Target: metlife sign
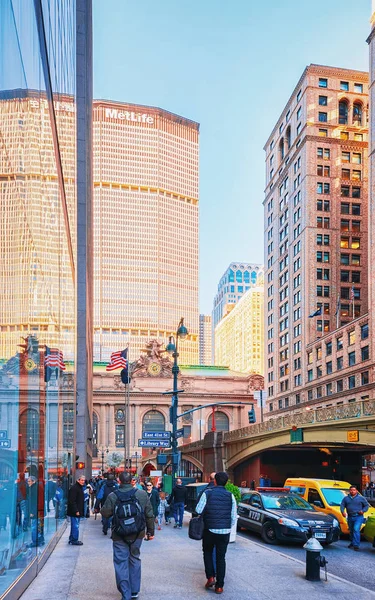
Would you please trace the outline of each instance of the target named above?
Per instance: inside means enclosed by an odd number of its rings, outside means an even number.
[[[108,119],[113,119],[121,121],[134,122],[132,123],[150,124],[148,125],[154,124],[154,117],[146,113],[138,113],[131,111],[123,110],[119,110],[116,108],[108,108],[108,106],[105,110],[105,117]]]

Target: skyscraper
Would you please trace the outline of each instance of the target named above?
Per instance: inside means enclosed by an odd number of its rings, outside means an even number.
[[[212,325],[211,316],[207,315],[201,314],[199,316],[199,365],[212,365]]]
[[[368,309],[367,248],[368,218],[367,184],[368,74],[364,72],[310,64],[303,73],[265,145],[266,157],[265,235],[266,295],[265,325],[267,341],[266,370],[269,404],[274,408],[284,408],[300,401],[300,390],[310,376],[307,363],[312,356],[306,352],[306,346],[338,327],[366,314]]]
[[[167,343],[169,335],[174,334],[180,318],[184,316],[189,335],[179,349],[182,363],[195,365],[198,361],[198,150],[199,124],[190,120],[157,108],[97,100],[94,104],[94,360],[107,360],[111,351],[129,346],[130,361],[136,359],[148,339],[154,337]]]
[[[215,364],[229,367],[233,371],[263,375],[264,365],[264,290],[262,273],[258,271],[257,285],[249,289],[240,299],[230,312],[224,316],[215,328]]]

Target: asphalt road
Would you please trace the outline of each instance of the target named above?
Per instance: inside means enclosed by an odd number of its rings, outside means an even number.
[[[343,579],[375,591],[375,550],[369,542],[361,540],[360,552],[356,552],[348,548],[349,539],[340,539],[339,541],[323,548],[322,554],[325,556],[328,562],[327,569],[329,579],[329,572]],[[242,530],[237,534],[260,544],[277,550],[287,555],[305,562],[306,551],[300,545],[281,543],[277,545],[269,545],[264,542],[258,534],[248,531]]]

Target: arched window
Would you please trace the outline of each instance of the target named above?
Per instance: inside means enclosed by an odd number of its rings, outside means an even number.
[[[257,273],[254,271],[252,271],[251,274],[251,283],[255,285],[257,281]]]
[[[287,128],[286,133],[286,137],[288,150],[291,146],[291,129],[290,124]]]
[[[149,411],[144,415],[142,425],[142,431],[165,431],[165,419],[162,413],[153,409],[152,411]]]
[[[348,102],[345,100],[341,100],[339,103],[339,124],[347,124],[348,122]]]
[[[215,423],[216,431],[229,431],[229,420],[226,414],[220,411],[215,411]],[[212,431],[212,413],[211,413],[208,420],[208,431]]]
[[[236,273],[236,282],[241,283],[242,283],[242,272],[239,270],[237,270]]]
[[[22,440],[28,452],[34,450],[38,450],[39,446],[39,412],[35,409],[29,408],[20,415],[19,432],[22,437]]]
[[[229,282],[234,282],[234,272],[231,268],[229,271]]]
[[[246,284],[250,283],[250,275],[248,271],[246,271],[248,270],[244,271],[244,281]]]
[[[353,124],[358,125],[362,125],[362,104],[359,102],[355,102],[353,106]]]
[[[283,160],[284,158],[284,138],[281,138],[280,142],[279,143],[279,148],[280,160]]]

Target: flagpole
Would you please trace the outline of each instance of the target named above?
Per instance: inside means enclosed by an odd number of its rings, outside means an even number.
[[[129,344],[127,347],[127,387],[125,397],[125,451],[124,468],[126,468],[126,461],[128,461],[128,467],[130,467],[130,441],[129,437],[130,433],[129,412],[130,400],[130,372],[129,349]]]

